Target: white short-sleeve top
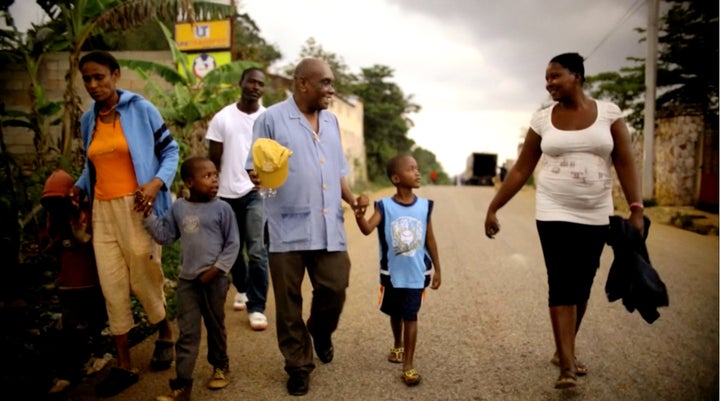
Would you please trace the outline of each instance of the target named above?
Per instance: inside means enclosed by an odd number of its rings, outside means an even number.
[[[589,127],[579,130],[560,130],[553,125],[551,118],[553,109],[557,103],[534,113],[531,119],[531,129],[541,137],[541,148],[543,155],[543,161],[537,174],[536,193],[536,219],[542,221],[562,221],[592,225],[602,225],[609,224],[609,216],[613,214],[611,160],[614,144],[610,127],[622,114],[618,106],[609,102],[594,100],[597,106],[597,119]]]

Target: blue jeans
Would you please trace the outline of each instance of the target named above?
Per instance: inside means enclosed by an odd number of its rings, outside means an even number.
[[[241,252],[231,269],[232,282],[238,292],[247,294],[247,309],[248,313],[265,311],[268,288],[268,253],[265,241],[265,222],[263,211],[262,199],[255,189],[244,196],[239,198],[221,198],[230,204],[236,216],[240,235]]]

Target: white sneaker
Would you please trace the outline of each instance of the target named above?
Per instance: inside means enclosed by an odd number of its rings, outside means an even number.
[[[237,293],[235,296],[233,304],[233,309],[236,311],[242,311],[246,310],[246,304],[248,300],[248,299],[245,293]]]
[[[248,314],[248,317],[251,328],[256,331],[260,331],[265,330],[268,326],[268,322],[266,317],[263,313],[259,312],[253,312]]]

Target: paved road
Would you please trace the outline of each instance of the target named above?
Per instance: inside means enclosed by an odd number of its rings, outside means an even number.
[[[650,326],[637,313],[629,314],[620,303],[608,303],[603,290],[612,255],[610,247],[605,250],[593,290],[587,316],[577,342],[578,354],[591,370],[575,389],[558,391],[551,388],[559,371],[549,363],[554,348],[547,308],[545,272],[533,219],[534,207],[533,192],[525,189],[500,212],[502,231],[494,241],[484,237],[481,225],[485,210],[495,190],[487,187],[423,187],[418,194],[435,199],[434,223],[444,275],[441,289],[428,293],[420,315],[416,366],[423,375],[423,383],[415,388],[406,388],[399,379],[399,366],[384,361],[392,340],[387,318],[376,309],[377,285],[377,241],[375,235],[363,237],[350,218],[347,225],[353,267],[346,308],[334,338],[336,353],[334,362],[316,368],[306,400],[591,400],[595,401],[686,400],[718,400],[718,237],[701,235],[658,224],[652,227],[647,244],[654,265],[669,289],[671,307],[661,309],[661,318]],[[202,387],[211,372],[204,359],[198,360],[193,400],[211,401],[296,399],[286,395],[282,359],[276,346],[273,325],[265,332],[251,332],[244,312],[232,312],[228,303],[229,350],[232,363],[231,386],[215,393]],[[155,373],[146,370],[153,342],[147,341],[131,349],[134,359],[141,369],[140,382],[111,400],[154,400],[154,396],[167,391],[167,381],[174,371]],[[66,400],[91,400],[90,382],[78,387]],[[272,300],[268,312],[271,323],[275,319]]]

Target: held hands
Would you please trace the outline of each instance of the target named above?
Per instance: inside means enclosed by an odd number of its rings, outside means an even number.
[[[353,206],[353,210],[356,218],[357,219],[364,217],[367,207],[369,204],[369,199],[366,194],[362,194],[358,196]]]
[[[152,207],[159,191],[163,184],[159,178],[155,177],[150,181],[138,187],[135,192],[134,206],[134,210],[138,212],[142,212],[144,216],[148,216],[152,211]]]
[[[488,238],[493,239],[496,234],[500,231],[500,225],[498,220],[494,212],[488,212],[486,216],[485,225],[484,223],[485,229],[485,233]]]

